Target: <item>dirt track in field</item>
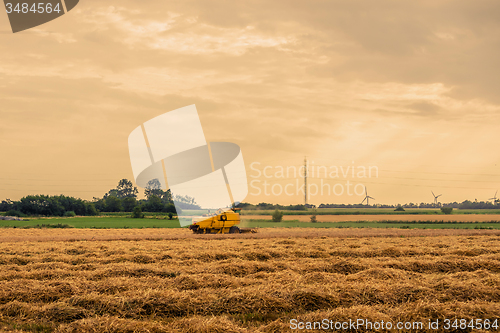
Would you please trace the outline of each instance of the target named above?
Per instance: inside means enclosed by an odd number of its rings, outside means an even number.
[[[451,215],[317,215],[318,222],[341,222],[364,221],[440,221],[449,222],[453,221],[462,222],[481,222],[500,221],[500,214],[459,214],[455,215]],[[293,220],[297,220],[301,222],[310,222],[310,215],[286,215],[282,217],[284,221]],[[259,218],[264,219],[271,219],[271,216],[252,216],[252,220]]]
[[[455,236],[470,236],[479,235],[500,236],[500,230],[450,229],[410,229],[388,228],[259,228],[258,233],[244,234],[221,234],[203,235],[193,234],[190,230],[184,229],[79,229],[34,229],[4,228],[0,231],[0,243],[13,242],[26,242],[93,241],[107,241],[128,240],[132,241],[143,240],[174,240],[187,241],[191,239],[210,239],[219,240],[236,238],[241,239],[305,238],[348,238],[371,237],[418,237],[427,236],[432,237]]]

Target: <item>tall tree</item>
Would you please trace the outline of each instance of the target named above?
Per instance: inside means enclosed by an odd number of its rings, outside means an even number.
[[[117,196],[120,198],[136,198],[138,193],[138,188],[133,186],[132,182],[126,179],[121,179],[123,180],[120,180],[116,189],[117,191]]]
[[[152,196],[156,196],[160,198],[165,205],[168,204],[173,204],[173,199],[172,194],[170,188],[166,191],[165,191],[161,189],[161,184],[158,179],[151,179],[147,184],[144,193],[148,201]]]
[[[156,196],[160,198],[162,198],[164,194],[164,192],[161,188],[161,184],[158,179],[157,180],[156,178],[149,181],[146,186],[144,193],[148,200],[149,200],[152,195]]]

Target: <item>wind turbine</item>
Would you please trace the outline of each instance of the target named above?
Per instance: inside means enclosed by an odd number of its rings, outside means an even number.
[[[489,198],[488,200],[493,200],[493,204],[498,200],[496,196],[497,196],[498,190],[497,190],[493,198]]]
[[[433,192],[432,190],[431,192],[434,198],[434,205],[436,206],[438,205],[438,201],[437,200],[442,194],[436,196]]]
[[[368,196],[367,191],[366,185],[365,187],[365,195],[366,193],[365,197],[361,203],[362,205],[363,203],[366,199],[367,205],[369,205],[369,199],[371,199],[375,200],[375,198]]]

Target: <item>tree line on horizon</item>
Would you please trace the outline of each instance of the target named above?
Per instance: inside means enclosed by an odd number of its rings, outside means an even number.
[[[92,216],[99,215],[100,212],[132,212],[136,207],[140,207],[143,212],[160,212],[177,214],[181,214],[183,211],[176,211],[175,203],[180,210],[185,209],[200,209],[193,198],[186,196],[172,195],[170,189],[166,191],[161,189],[161,185],[158,180],[151,180],[144,191],[145,199],[138,199],[137,196],[139,192],[129,179],[121,179],[116,188],[110,190],[101,198],[94,197],[92,201],[72,197],[63,195],[50,196],[46,195],[29,195],[24,197],[17,201],[7,199],[0,202],[0,211],[7,212],[11,215],[20,216],[73,216],[77,215],[84,216]]]
[[[376,208],[396,208],[400,206],[404,208],[419,208],[424,209],[441,208],[472,209],[500,209],[500,200],[496,200],[494,203],[489,201],[476,201],[464,200],[463,202],[441,203],[436,204],[432,203],[422,203],[418,204],[412,203],[392,205],[383,205],[379,204],[375,205],[349,204],[320,204],[317,208],[361,208],[365,207]]]
[[[239,208],[247,210],[291,210],[304,211],[311,208],[380,208],[396,208],[400,206],[404,208],[423,208],[427,209],[438,208],[473,209],[500,209],[500,200],[496,200],[495,203],[487,201],[474,201],[466,200],[460,203],[458,202],[439,204],[436,205],[432,203],[423,203],[417,204],[413,203],[392,205],[386,204],[367,205],[365,204],[343,204],[337,203],[325,204],[323,203],[317,206],[308,204],[308,205],[301,204],[295,205],[282,205],[262,202],[258,204],[253,204],[244,202],[237,205]]]
[[[175,203],[181,209],[200,209],[193,198],[186,196],[173,195],[170,189],[165,191],[161,189],[161,183],[156,179],[149,182],[144,192],[146,199],[138,199],[137,196],[139,192],[129,179],[121,179],[116,188],[110,190],[101,198],[94,197],[91,201],[63,195],[50,196],[46,195],[28,195],[17,201],[7,199],[0,202],[0,211],[19,216],[29,215],[50,216],[92,216],[97,215],[101,212],[133,212],[135,207],[139,207],[144,212],[159,212],[181,214],[183,211],[176,211]],[[466,200],[460,203],[456,202],[436,205],[432,203],[411,203],[400,205],[388,205],[380,204],[374,205],[352,204],[320,204],[320,206],[299,204],[295,205],[282,205],[262,202],[258,204],[238,203],[236,207],[247,210],[280,210],[305,211],[312,208],[393,208],[400,206],[404,208],[436,208],[477,209],[500,209],[500,199],[493,202],[485,201],[474,201]]]

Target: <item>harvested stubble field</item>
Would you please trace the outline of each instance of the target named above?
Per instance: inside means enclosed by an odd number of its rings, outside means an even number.
[[[490,319],[500,316],[500,232],[487,230],[370,230],[290,230],[266,229],[255,235],[201,235],[194,238],[184,230],[154,230],[153,234],[142,230],[125,230],[121,240],[102,240],[120,235],[117,230],[80,230],[80,240],[72,234],[67,241],[48,241],[73,230],[6,230],[0,242],[0,326],[2,331],[36,332],[290,332],[289,320],[294,318],[305,322],[326,319],[337,321],[362,318],[373,321],[407,322],[449,318]],[[30,241],[19,241],[17,232],[33,233],[26,236]]]

